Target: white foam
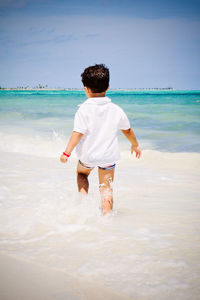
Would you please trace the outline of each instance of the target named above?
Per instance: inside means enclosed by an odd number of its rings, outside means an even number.
[[[67,142],[67,137],[52,130],[52,133],[48,135],[43,134],[24,135],[26,134],[16,134],[0,133],[0,151],[7,152],[19,153],[23,154],[32,155],[40,157],[58,157],[63,150],[66,146]]]
[[[137,160],[127,151],[123,160],[117,164],[116,173],[113,187],[114,191],[114,213],[105,217],[101,212],[96,169],[90,176],[90,194],[86,197],[80,197],[77,191],[76,182],[76,161],[72,159],[68,164],[61,164],[58,159],[44,157],[41,151],[38,156],[13,153],[1,152],[0,161],[0,193],[1,197],[0,216],[1,223],[0,230],[1,234],[0,245],[2,251],[29,259],[75,276],[83,276],[88,282],[101,281],[122,296],[127,294],[133,299],[146,299],[150,300],[159,299],[188,299],[192,292],[199,289],[198,278],[198,262],[199,250],[198,229],[200,225],[199,210],[199,170],[197,166],[200,158],[198,154],[180,154],[161,153],[157,151],[144,151],[143,159]],[[188,274],[192,274],[192,280]]]

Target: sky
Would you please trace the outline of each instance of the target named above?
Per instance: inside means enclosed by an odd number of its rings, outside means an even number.
[[[172,87],[176,89],[200,89],[200,0],[122,0],[70,0],[0,0],[0,87],[7,87],[47,85],[52,88],[82,88],[80,75],[86,67],[103,62],[110,70],[110,88],[161,88]]]

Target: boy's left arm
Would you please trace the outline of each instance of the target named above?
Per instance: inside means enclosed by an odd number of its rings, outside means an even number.
[[[68,143],[66,148],[64,152],[67,155],[62,154],[60,157],[60,161],[64,163],[67,162],[68,159],[71,154],[71,153],[76,146],[79,142],[81,139],[83,135],[84,134],[74,131],[73,132]]]
[[[138,158],[140,158],[142,153],[141,148],[140,150],[139,145],[135,135],[132,129],[130,128],[126,130],[121,130],[122,132],[131,143],[132,145],[131,149],[131,153],[132,155],[134,150],[135,151],[137,159]]]

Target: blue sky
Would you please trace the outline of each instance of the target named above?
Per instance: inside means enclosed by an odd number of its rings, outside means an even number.
[[[9,87],[25,85],[32,87],[41,84],[51,87],[82,88],[80,74],[86,66],[98,63],[104,63],[109,67],[111,75],[110,88],[135,88],[166,87],[171,86],[176,89],[200,89],[200,1],[187,1],[183,0],[177,1],[139,0],[100,0],[71,1],[65,0],[0,0],[0,86]]]

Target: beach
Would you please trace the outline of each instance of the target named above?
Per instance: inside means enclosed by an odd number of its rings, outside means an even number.
[[[82,198],[77,192],[75,171],[77,160],[74,152],[67,164],[61,164],[59,160],[73,125],[73,115],[84,96],[80,93],[75,95],[63,94],[56,95],[52,93],[39,95],[9,94],[0,98],[2,113],[0,117],[0,177],[0,252],[1,276],[0,297],[2,300],[33,299],[116,299],[153,300],[158,299],[197,300],[200,292],[200,273],[199,264],[200,242],[200,200],[199,178],[200,156],[198,136],[199,132],[199,94],[175,98],[166,93],[163,99],[156,96],[143,96],[142,101],[134,100],[142,96],[128,95],[126,101],[122,101],[124,94],[111,97],[127,112],[143,149],[143,156],[138,161],[130,152],[130,145],[119,135],[121,159],[117,164],[114,185],[114,209],[111,215],[103,216],[100,209],[100,199],[98,191],[97,169],[90,176],[90,191],[88,196]],[[65,102],[70,96],[74,101]]]
[[[1,276],[0,289],[0,299],[7,300],[13,299],[18,300],[36,300],[41,299],[45,300],[66,299],[103,299],[104,294],[109,300],[113,297],[117,299],[131,299],[125,296],[125,297],[118,294],[105,287],[103,283],[99,282],[95,285],[81,279],[72,277],[47,267],[45,267],[37,263],[32,263],[28,260],[22,259],[11,256],[0,254],[1,272],[4,274]],[[103,289],[103,295],[102,294]]]

